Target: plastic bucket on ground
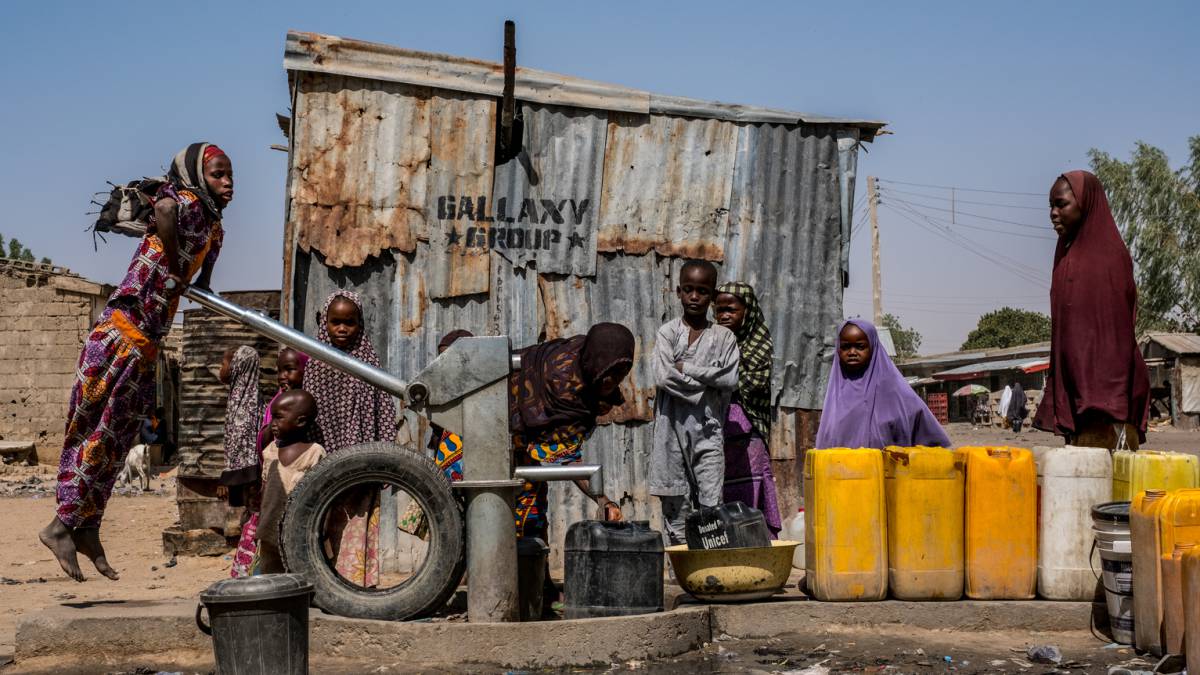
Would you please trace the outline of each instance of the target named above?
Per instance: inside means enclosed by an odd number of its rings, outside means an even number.
[[[267,574],[240,579],[228,579],[217,582],[200,594],[201,604],[197,606],[196,621],[201,630],[212,637],[217,673],[223,675],[307,674],[308,669],[309,608],[314,586],[301,574]],[[204,608],[208,610],[211,626],[201,620]]]
[[[1106,601],[1114,641],[1123,644],[1134,644],[1134,612],[1132,588],[1132,552],[1129,515],[1130,501],[1104,503],[1093,506],[1091,511],[1096,547],[1099,553],[1103,570],[1101,578],[1105,591]]]

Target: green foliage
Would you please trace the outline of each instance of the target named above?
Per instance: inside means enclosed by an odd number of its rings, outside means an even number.
[[[1172,171],[1166,154],[1160,149],[1142,142],[1137,143],[1129,161],[1125,162],[1097,149],[1089,151],[1092,169],[1104,186],[1115,218],[1120,226],[1134,262],[1139,295],[1138,330],[1175,330],[1194,331],[1200,328],[1200,135],[1189,138],[1189,159],[1181,168]]]
[[[889,313],[882,317],[882,326],[889,329],[896,352],[896,358],[903,359],[915,357],[918,353],[922,340],[922,336],[917,330],[910,328],[904,328],[898,317]]]
[[[990,348],[998,349],[1051,340],[1051,318],[1039,312],[1007,307],[981,315],[976,328],[970,332],[961,349],[965,350]]]
[[[31,250],[23,245],[19,240],[14,237],[7,241],[7,249],[6,251],[4,237],[0,234],[0,257],[5,257],[10,259],[31,262],[35,262],[35,257]],[[45,264],[52,264],[50,258],[44,257],[40,261]]]

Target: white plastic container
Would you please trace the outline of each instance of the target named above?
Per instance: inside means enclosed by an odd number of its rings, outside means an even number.
[[[792,566],[796,569],[805,569],[806,565],[805,550],[805,508],[800,507],[797,513],[785,521],[779,535],[779,539],[800,542],[794,551]]]
[[[1089,601],[1093,599],[1097,579],[1092,570],[1100,567],[1098,562],[1093,566],[1090,559],[1093,540],[1091,507],[1112,500],[1112,463],[1109,451],[1101,448],[1068,447],[1037,447],[1033,449],[1038,475],[1038,592],[1041,597],[1056,600]]]

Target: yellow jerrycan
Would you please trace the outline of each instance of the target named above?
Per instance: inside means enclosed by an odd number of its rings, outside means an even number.
[[[1170,491],[1181,488],[1193,488],[1200,487],[1200,463],[1196,456],[1172,452],[1139,452],[1131,453],[1130,459],[1129,492],[1130,497],[1125,498],[1131,500],[1132,496],[1149,489],[1161,489]]]
[[[963,586],[963,506],[965,490],[963,463],[952,451],[942,448],[918,447],[905,448],[889,447],[884,453],[884,470],[887,511],[888,557],[888,584],[893,597],[903,600],[954,600],[961,597]]]
[[[806,585],[811,596],[820,601],[883,600],[887,593],[887,555],[886,516],[882,452],[877,449],[830,448],[810,450],[806,453],[804,478],[806,509]]]
[[[1185,631],[1185,654],[1189,673],[1200,673],[1200,545],[1192,548],[1184,554],[1182,566],[1183,583]]]
[[[1129,450],[1116,450],[1112,455],[1112,501],[1131,501],[1132,495],[1130,488],[1130,470],[1133,452]],[[1148,454],[1154,451],[1142,451],[1143,454]]]
[[[974,599],[1032,599],[1035,595],[1037,572],[1037,500],[1036,469],[1032,454],[1028,449],[999,447],[972,447],[959,450],[967,456],[965,503],[965,589],[967,597]]]
[[[1164,653],[1177,654],[1183,653],[1183,612],[1181,563],[1183,554],[1200,543],[1200,488],[1183,488],[1171,491],[1159,507],[1158,514],[1160,532],[1159,549],[1162,571],[1163,647]]]
[[[1135,647],[1158,656],[1163,656],[1162,624],[1163,620],[1160,533],[1158,513],[1168,493],[1163,490],[1148,490],[1134,496],[1130,510]]]

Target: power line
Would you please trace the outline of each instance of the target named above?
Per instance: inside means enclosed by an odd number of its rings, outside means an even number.
[[[1007,257],[994,252],[990,255],[979,250],[967,240],[961,240],[961,237],[944,231],[939,227],[922,223],[902,211],[887,204],[883,204],[895,214],[942,239],[959,247],[989,262],[1027,282],[1044,288],[1048,286],[1048,280],[1040,277],[1034,272],[1026,271],[1021,263],[1007,262],[997,258]]]
[[[910,202],[894,196],[893,201],[905,203],[911,206],[972,217],[1012,225],[1044,232],[1050,228],[1044,226],[1038,226],[1025,223],[992,217],[956,209],[945,208]],[[959,226],[962,223],[954,223]]]
[[[973,201],[935,195],[894,189],[895,188],[883,188],[888,192],[932,199],[949,202],[1006,208],[1030,210],[1042,212],[1048,211],[1048,207],[1044,206],[1028,206],[990,202]]]
[[[1047,193],[1034,193],[1011,191],[966,188],[957,186],[948,186],[899,181],[887,179],[878,179],[881,181],[894,184],[920,187],[983,193],[1017,195],[1024,196],[1047,197]]]
[[[901,206],[913,215],[925,221],[936,232],[969,247],[983,249],[993,256],[1000,259],[1018,271],[1023,270],[1027,275],[1040,280],[1038,283],[1049,283],[1043,276],[1042,271],[997,251],[987,248],[976,242],[967,238],[947,227],[939,226],[927,215],[915,210],[910,206],[901,203]],[[893,209],[900,213],[899,209]]]
[[[895,203],[903,205],[907,208],[913,209],[915,213],[920,213],[922,217],[932,222],[936,222],[951,229],[958,228],[964,228],[1008,236],[1042,240],[1047,241],[1057,241],[1057,238],[1017,232],[987,227],[961,222],[954,222],[946,219],[933,216],[915,210],[922,206],[898,199],[892,199]]]
[[[994,304],[1029,304],[1016,301],[1007,296],[993,296],[989,298],[982,298],[975,300],[917,300],[901,297],[896,300],[890,300],[889,305],[893,302],[904,304],[931,306],[960,306],[973,307]],[[846,291],[846,295],[859,299],[869,299],[869,297],[857,292]],[[884,293],[891,299],[895,294]],[[1043,299],[1049,297],[1037,296]]]

